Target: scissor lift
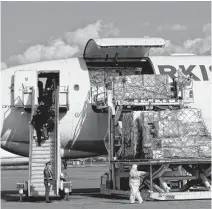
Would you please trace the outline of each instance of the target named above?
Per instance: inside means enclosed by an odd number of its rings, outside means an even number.
[[[114,82],[112,82],[111,88],[107,90],[108,121],[108,130],[105,136],[105,141],[108,141],[109,172],[105,174],[101,177],[101,193],[105,195],[116,195],[129,196],[129,188],[124,188],[122,179],[129,177],[130,168],[132,164],[137,164],[139,168],[149,173],[149,175],[144,180],[141,189],[146,188],[144,195],[145,198],[152,200],[173,200],[196,199],[211,199],[211,186],[209,178],[211,175],[211,163],[210,159],[142,159],[134,159],[132,160],[118,159],[118,153],[122,148],[117,139],[122,137],[122,120],[121,120],[123,113],[138,110],[144,110],[146,111],[151,110],[181,108],[185,105],[186,99],[183,95],[187,93],[182,91],[191,90],[191,88],[180,88],[182,97],[179,100],[178,93],[176,94],[176,98],[157,101],[151,98],[141,101],[136,100],[132,98],[128,99],[116,99],[121,97],[118,97],[114,93]],[[175,171],[174,172],[173,167],[180,169]],[[178,90],[180,86],[176,86]],[[124,184],[128,184],[126,180]],[[191,102],[192,100],[188,100],[186,101]],[[138,75],[141,77],[144,75]],[[176,82],[175,85],[179,85]]]

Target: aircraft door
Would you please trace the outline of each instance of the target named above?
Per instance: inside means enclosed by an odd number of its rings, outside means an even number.
[[[35,70],[24,71],[20,70],[21,71],[16,71],[14,75],[14,106],[19,107],[31,107],[32,91],[32,87],[34,87],[35,91],[35,103],[33,104],[37,105],[38,103],[38,98],[37,100],[38,94],[37,84],[38,80],[37,75],[37,71]]]
[[[59,101],[60,107],[62,107],[68,109],[69,105],[69,84],[71,79],[70,74],[71,73],[67,70],[68,71],[61,71],[60,74],[60,86]]]

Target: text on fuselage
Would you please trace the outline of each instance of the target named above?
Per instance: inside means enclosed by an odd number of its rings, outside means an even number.
[[[212,66],[207,67],[204,65],[190,65],[187,67],[186,67],[183,65],[179,65],[177,69],[175,66],[169,65],[158,65],[159,73],[162,74],[168,74],[171,78],[175,77],[178,69],[181,68],[183,74],[187,76],[187,75],[191,75],[194,81],[208,81],[209,79],[209,75],[207,74],[211,73],[212,67]],[[197,69],[199,71],[199,75],[197,75],[194,71],[196,70],[197,73]]]

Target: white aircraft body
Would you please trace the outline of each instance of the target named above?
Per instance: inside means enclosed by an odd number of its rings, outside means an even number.
[[[29,123],[31,115],[29,112],[25,111],[23,107],[18,106],[17,97],[21,97],[21,86],[20,84],[24,82],[37,88],[37,74],[44,73],[59,72],[60,86],[68,86],[69,90],[68,98],[69,110],[59,114],[60,121],[59,126],[61,145],[61,157],[67,159],[84,158],[103,155],[107,153],[104,142],[104,137],[107,131],[108,119],[107,113],[97,113],[92,105],[92,96],[90,91],[91,85],[89,74],[89,68],[94,67],[99,68],[109,66],[113,68],[127,66],[132,63],[134,67],[141,66],[144,74],[168,74],[171,78],[176,74],[178,69],[181,68],[184,75],[193,75],[194,103],[191,105],[202,110],[204,119],[209,131],[211,132],[211,85],[210,81],[211,65],[211,56],[192,56],[188,55],[166,56],[149,56],[149,51],[151,47],[160,47],[164,46],[164,40],[155,38],[149,39],[112,39],[101,39],[89,40],[85,48],[83,57],[41,62],[37,63],[22,65],[6,69],[1,71],[1,148],[17,155],[29,157]]]

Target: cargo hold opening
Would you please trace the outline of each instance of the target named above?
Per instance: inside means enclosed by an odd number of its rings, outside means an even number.
[[[83,56],[89,71],[89,74],[91,86],[91,99],[94,112],[101,112],[104,110],[99,110],[98,107],[106,105],[107,95],[107,86],[110,81],[112,77],[123,76],[135,75],[150,74],[155,74],[154,68],[151,61],[148,57],[150,48],[153,47],[160,47],[164,46],[164,41],[161,39],[152,38],[148,39],[115,39],[94,39],[89,40],[85,48]]]
[[[52,92],[54,92],[59,86],[59,72],[57,71],[52,71],[48,72],[43,71],[39,71],[38,76],[38,103],[43,102],[49,105],[51,105],[54,100],[53,97]]]

